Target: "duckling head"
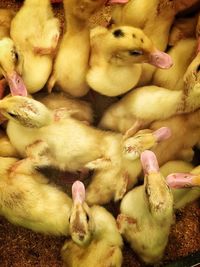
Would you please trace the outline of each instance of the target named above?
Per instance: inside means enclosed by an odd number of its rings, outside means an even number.
[[[121,61],[127,64],[131,64],[142,63],[146,62],[160,68],[166,69],[172,67],[172,61],[171,57],[167,54],[156,49],[152,42],[144,33],[141,29],[128,26],[123,26],[119,27],[116,27],[110,31],[109,31],[106,39],[104,44],[101,44],[105,47],[107,47],[107,53],[112,54],[111,60]]]
[[[141,162],[145,176],[144,179],[144,188],[145,194],[149,208],[152,214],[157,215],[162,217],[165,213],[167,214],[172,215],[173,205],[173,196],[171,191],[165,180],[165,179],[159,170],[157,159],[155,155],[152,151],[149,150],[145,150],[141,155]]]
[[[52,116],[50,111],[41,103],[40,102],[28,97],[20,96],[8,96],[1,100],[0,101],[0,111],[6,118],[15,122],[22,125],[22,126],[32,128],[40,128],[49,124],[51,121]]]
[[[27,96],[27,90],[25,85],[21,77],[17,72],[16,69],[18,64],[19,56],[15,48],[14,43],[11,38],[5,37],[0,40],[0,71],[8,82],[11,92],[12,95],[16,95]]]
[[[171,130],[167,127],[162,127],[157,130],[153,132],[152,132],[148,130],[142,130],[136,133],[134,136],[129,138],[124,141],[123,146],[123,153],[126,158],[130,160],[134,160],[140,157],[141,153],[147,149],[150,149],[156,146],[158,143],[167,139],[171,136]]]
[[[72,238],[75,243],[81,246],[84,246],[89,244],[92,238],[92,237],[94,230],[94,222],[92,217],[90,213],[90,209],[86,203],[85,202],[85,188],[83,183],[79,181],[76,181],[72,186],[72,190],[73,206],[71,212],[70,219],[70,233]]]

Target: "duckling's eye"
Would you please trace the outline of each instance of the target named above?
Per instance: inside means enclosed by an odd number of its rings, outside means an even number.
[[[200,71],[200,64],[199,64],[196,69],[197,73],[198,72]]]
[[[14,118],[18,117],[17,116],[17,115],[10,112],[7,112],[8,115]]]
[[[15,61],[18,61],[19,59],[18,53],[16,51],[12,50],[12,56]]]
[[[89,214],[86,214],[86,218],[87,222],[88,223],[90,219],[88,215]]]
[[[143,51],[141,50],[130,50],[129,53],[131,56],[138,56],[143,55]]]
[[[116,38],[123,37],[124,37],[124,32],[120,29],[118,29],[114,31],[113,34]]]

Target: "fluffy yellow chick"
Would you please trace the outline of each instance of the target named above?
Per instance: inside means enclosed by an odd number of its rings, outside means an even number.
[[[200,132],[200,125],[199,121],[200,115],[200,108],[198,110],[192,113],[182,115],[178,115],[163,121],[157,121],[150,125],[150,129],[155,131],[157,129],[164,126],[169,127],[172,133],[170,138],[164,142],[160,143],[155,149],[153,149],[156,154],[158,160],[160,165],[162,165],[170,160],[181,159],[187,161],[192,161],[194,154],[193,147],[199,142]]]
[[[95,28],[91,33],[91,46],[90,67],[87,74],[87,82],[92,89],[104,95],[111,96],[116,96],[125,93],[137,85],[142,73],[142,65],[137,63],[147,62],[160,68],[167,68],[171,67],[172,63],[171,57],[165,53],[158,50],[147,36],[140,29],[128,26],[120,26],[113,29],[108,29],[101,27]]]
[[[122,251],[121,251],[123,244],[122,238],[117,228],[116,222],[112,215],[104,208],[99,206],[92,206],[90,209],[94,222],[94,230],[92,239],[91,243],[87,246],[82,247],[78,246],[70,240],[66,241],[61,251],[62,258],[64,262],[64,266],[69,267],[87,267],[103,267],[101,266],[109,267],[111,266],[120,267],[122,263]]]
[[[146,130],[140,131],[134,136],[128,139],[123,142],[123,149],[120,143],[113,148],[118,161],[116,165],[112,164],[105,168],[100,168],[95,170],[90,183],[86,190],[86,200],[89,205],[98,204],[104,204],[108,203],[113,200],[118,201],[122,199],[125,193],[133,187],[138,181],[138,177],[140,174],[142,169],[139,157],[142,152],[147,149],[151,149],[157,146],[162,140],[162,142],[170,137],[170,132],[169,128],[163,127],[154,132]]]
[[[64,0],[65,17],[66,19],[67,29],[61,41],[58,52],[56,57],[52,75],[49,81],[48,85],[48,89],[50,92],[55,84],[60,86],[62,90],[68,93],[73,96],[78,97],[85,95],[88,92],[89,88],[86,82],[86,74],[88,69],[88,65],[90,50],[89,21],[90,16],[102,6],[105,2],[105,0],[98,0],[94,1],[90,0],[80,0],[82,1],[74,0]]]
[[[154,74],[152,83],[155,85],[167,88],[167,89],[176,90],[183,90],[184,86],[184,80],[183,78],[186,71],[189,65],[192,61],[195,56],[197,44],[197,40],[190,38],[186,39],[184,39],[177,42],[175,46],[168,51],[168,52],[172,59],[174,64],[173,65],[170,69],[166,70],[157,69]]]
[[[155,154],[152,152],[147,150],[142,153],[141,160],[144,172],[144,185],[136,187],[125,196],[121,202],[120,209],[121,214],[119,214],[117,220],[120,231],[124,237],[130,244],[132,248],[145,263],[152,264],[156,263],[161,260],[168,241],[168,237],[170,232],[170,228],[174,221],[173,202],[173,196],[171,191],[167,185],[165,179],[160,172],[159,169]]]
[[[72,113],[72,117],[92,125],[93,121],[93,111],[91,106],[90,103],[82,100],[72,98],[63,92],[56,92],[58,93],[51,92],[53,93],[49,94],[40,93],[34,96],[35,99],[41,102],[50,109],[55,110],[53,109],[63,108],[63,107],[67,109],[68,111]]]
[[[150,1],[146,0],[129,0],[126,4],[122,5],[113,5],[111,13],[112,19],[115,25],[129,25],[135,27],[141,28],[148,37],[152,40],[156,47],[162,51],[165,51],[168,43],[168,38],[170,29],[173,22],[176,14],[173,1],[169,0],[154,0]],[[141,78],[139,81],[139,85],[142,86],[148,84],[151,80],[153,74],[156,68],[147,64],[143,64],[143,68]]]
[[[33,164],[28,158],[20,161],[15,158],[8,158],[0,157],[0,214],[4,216],[9,221],[14,224],[45,234],[71,236],[75,243],[82,245],[87,244],[91,238],[91,232],[92,222],[90,222],[89,208],[84,201],[85,192],[83,184],[80,187],[80,182],[75,182],[72,187],[72,193],[73,201],[63,192],[54,185],[50,184],[48,180],[41,174],[35,170]]]
[[[0,109],[2,114],[9,119],[7,127],[7,133],[12,144],[23,158],[24,157],[28,156],[34,161],[36,166],[53,166],[62,170],[75,171],[81,170],[84,168],[92,169],[97,167],[112,164],[110,163],[116,164],[115,146],[122,143],[123,135],[110,132],[105,132],[87,125],[71,117],[68,111],[63,108],[55,110],[50,110],[41,103],[33,99],[25,97],[16,96],[14,97],[7,97],[0,101]]]
[[[200,197],[200,188],[196,187],[191,187],[193,188],[183,188],[179,189],[171,188],[173,195],[174,203],[174,207],[175,209],[179,209],[184,207],[188,204],[194,201]],[[180,173],[184,173],[186,177],[189,175],[194,174],[198,175],[200,172],[199,167],[194,168],[194,166],[190,163],[183,161],[177,160],[175,161],[170,161],[165,164],[161,166],[160,171],[163,175],[165,178],[169,175],[176,172]],[[180,175],[178,175],[176,179],[180,179]]]
[[[27,95],[27,91],[23,81],[19,73],[17,72],[18,56],[14,43],[10,38],[10,33],[9,35],[11,21],[15,13],[14,11],[6,9],[0,9],[0,78],[4,77],[7,80],[1,80],[0,83],[0,94],[1,98],[3,96],[5,87],[7,82],[8,82],[11,92],[12,95],[22,95],[26,96]]]
[[[200,107],[199,95],[200,93],[200,74],[199,70],[200,58],[200,54],[199,52],[187,69],[184,78],[185,85],[183,90],[170,90],[165,88],[154,86],[147,86],[138,88],[132,91],[125,96],[118,102],[110,106],[100,121],[100,127],[119,131],[124,133],[125,131],[127,136],[134,134],[138,130],[148,126],[151,122],[168,118],[174,115],[188,113],[194,111]]]
[[[52,66],[53,56],[56,49],[59,36],[60,32],[59,25],[59,20],[54,17],[49,0],[25,0],[23,5],[17,13],[13,20],[11,24],[11,30],[10,34],[16,46],[16,50],[20,52],[20,57],[19,59],[20,63],[18,67],[21,73],[26,86],[29,93],[34,93],[38,91],[43,88],[47,81],[52,70]]]

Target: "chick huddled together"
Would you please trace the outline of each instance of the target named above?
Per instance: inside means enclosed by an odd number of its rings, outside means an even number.
[[[52,9],[50,0],[25,0],[18,12],[0,9],[0,74],[3,79],[0,82],[0,120],[1,124],[0,139],[0,214],[12,223],[40,233],[68,237],[60,251],[65,267],[121,267],[123,260],[123,237],[142,261],[148,264],[157,264],[162,258],[167,245],[171,226],[175,223],[176,211],[200,197],[200,167],[191,163],[194,157],[194,146],[200,146],[200,22],[196,13],[192,18],[176,19],[177,12],[181,9],[176,0],[109,0],[63,0],[66,24],[61,35],[60,21],[55,17]],[[111,23],[106,27],[101,25],[91,28],[89,21],[92,15],[106,5],[111,5]],[[49,177],[52,168],[58,171],[76,173],[80,180],[67,180],[68,191],[55,183]],[[112,201],[118,202],[120,206],[117,217],[102,206]],[[185,9],[191,7],[189,2]]]

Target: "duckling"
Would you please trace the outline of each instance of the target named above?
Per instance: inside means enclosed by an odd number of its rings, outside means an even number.
[[[196,15],[192,17],[178,18],[175,20],[171,29],[169,36],[168,44],[171,46],[173,46],[177,44],[180,40],[190,38],[194,38],[195,36],[196,27],[198,18],[198,15]]]
[[[85,0],[79,1],[75,0],[64,0],[65,18],[66,18],[67,30],[64,34],[56,57],[52,75],[51,76],[48,83],[48,89],[50,93],[55,84],[59,85],[63,91],[64,91],[75,97],[80,97],[85,95],[89,90],[89,88],[86,82],[86,74],[88,69],[88,65],[90,50],[89,21],[89,19],[93,13],[99,9],[105,2],[105,0],[91,1]]]
[[[0,157],[17,157],[19,156],[16,150],[11,144],[7,136],[4,131],[0,130],[0,148],[1,146],[0,153]]]
[[[200,188],[196,187],[186,188],[180,189],[176,189],[172,187],[171,189],[173,194],[174,204],[174,206],[175,210],[180,209],[184,207],[188,204],[194,201],[200,197]],[[190,163],[183,161],[178,160],[174,161],[170,161],[165,164],[161,166],[160,171],[163,175],[165,178],[169,175],[175,172],[182,173],[186,173],[192,176],[192,173],[194,176],[194,173],[198,174],[199,172],[199,167],[194,168],[194,166]],[[176,175],[175,180],[177,177],[177,185],[179,181],[179,175],[180,174]]]
[[[72,117],[85,122],[89,124],[93,124],[93,111],[91,106],[89,102],[72,98],[63,92],[53,92],[50,94],[41,94],[41,93],[34,95],[35,99],[41,102],[50,109],[52,109],[52,110],[64,107],[65,108],[72,112]]]
[[[25,0],[23,5],[12,20],[11,25],[10,34],[16,46],[17,51],[20,52],[19,62],[18,69],[21,71],[22,77],[29,93],[34,93],[38,91],[43,88],[47,81],[52,70],[52,64],[54,53],[56,49],[60,33],[60,29],[59,20],[54,17],[49,0]]]
[[[87,246],[82,247],[78,246],[73,242],[71,240],[67,240],[61,250],[62,258],[64,262],[64,266],[69,267],[87,267],[100,267],[104,266],[107,267],[111,266],[120,267],[122,263],[122,251],[121,251],[123,244],[122,238],[117,228],[116,222],[114,218],[105,208],[98,206],[93,206],[90,208],[91,214],[94,220],[94,230],[92,239],[91,243]]]
[[[34,169],[32,162],[28,159],[19,160],[15,158],[8,158],[0,157],[0,209],[0,214],[4,216],[9,221],[14,224],[45,234],[71,236],[75,243],[82,245],[87,244],[91,238],[91,233],[90,228],[92,224],[90,221],[90,216],[88,213],[89,208],[84,201],[85,192],[83,184],[80,187],[80,182],[75,182],[72,187],[73,204],[70,197],[54,185],[50,184],[48,180],[44,176]]]
[[[191,162],[194,156],[193,147],[199,142],[200,130],[200,125],[199,121],[200,117],[200,108],[194,112],[191,113],[174,116],[166,120],[161,121],[157,121],[151,124],[149,128],[154,131],[159,128],[164,126],[170,128],[171,132],[171,137],[163,142],[161,142],[156,148],[152,149],[155,153],[157,157],[159,164],[162,165],[167,162],[171,160],[183,160],[189,162]]]
[[[6,81],[4,79],[0,81],[0,94],[2,99],[4,92],[4,91],[7,84],[8,82],[11,92],[12,95],[21,95],[25,96],[27,95],[27,91],[23,81],[19,73],[18,71],[17,73],[18,56],[13,40],[10,39],[10,25],[15,13],[14,11],[6,9],[0,9],[0,78],[5,77]]]
[[[154,264],[162,259],[166,245],[167,245],[170,228],[174,221],[173,200],[173,196],[171,191],[167,185],[165,179],[160,172],[159,169],[155,154],[153,152],[146,150],[141,155],[141,161],[145,176],[144,177],[144,185],[138,186],[128,193],[126,195],[123,199],[120,206],[120,213],[117,218],[118,227],[123,236],[130,244],[132,248],[145,263],[150,264]]]
[[[166,70],[157,69],[154,74],[152,83],[155,85],[159,86],[164,87],[171,90],[182,90],[184,87],[184,80],[183,78],[186,71],[189,65],[192,61],[195,56],[197,42],[195,39],[191,38],[187,38],[187,39],[180,40],[175,46],[168,51],[168,53],[171,57],[173,61],[173,65],[170,69]]]
[[[138,130],[147,127],[154,121],[165,119],[177,114],[182,114],[192,112],[200,107],[199,97],[200,75],[199,68],[200,58],[200,54],[199,52],[187,69],[187,70],[184,76],[184,81],[185,85],[183,90],[170,90],[162,87],[152,86],[146,86],[135,89],[126,95],[118,102],[110,106],[103,116],[100,122],[100,128],[116,130],[122,132],[127,136],[134,134]],[[162,110],[159,108],[162,107]]]
[[[116,96],[124,93],[136,86],[141,76],[142,70],[142,65],[137,63],[147,62],[160,68],[169,68],[172,64],[171,58],[167,54],[156,49],[156,48],[148,37],[140,29],[128,26],[120,26],[112,29],[108,29],[101,27],[95,28],[91,34],[91,47],[90,66],[86,78],[89,85],[92,89],[104,95],[111,96]]]
[[[75,119],[70,116],[69,111],[63,108],[51,111],[45,106],[42,103],[28,97],[15,96],[11,97],[7,97],[0,101],[0,109],[2,114],[9,120],[7,126],[7,133],[11,143],[22,157],[28,157],[32,159],[37,167],[41,166],[46,167],[51,166],[63,170],[74,172],[82,169],[83,168],[92,169],[99,165],[116,164],[115,146],[118,147],[124,137],[120,134],[116,134],[111,132],[105,132],[87,125],[82,122]]]
[[[159,50],[164,51],[166,50],[168,42],[168,38],[170,29],[173,22],[176,14],[173,1],[169,0],[152,0],[151,2],[147,0],[129,0],[126,4],[122,5],[116,5],[112,6],[111,13],[112,20],[114,23],[114,25],[127,25],[135,27],[141,28],[148,37],[152,40],[154,44]],[[138,83],[139,86],[143,86],[150,83],[154,72],[156,68],[148,64],[144,63],[142,66],[142,73],[141,78]]]
[[[91,181],[86,189],[86,200],[89,205],[98,204],[102,205],[108,203],[113,200],[117,201],[121,200],[126,192],[131,189],[138,182],[138,178],[140,174],[142,169],[141,164],[139,158],[142,151],[156,147],[162,140],[162,142],[170,137],[170,128],[163,127],[155,131],[143,130],[139,132],[132,137],[124,141],[123,145],[123,149],[115,147],[115,154],[118,158],[118,164],[109,166],[105,168],[100,168],[94,171],[92,176]]]

